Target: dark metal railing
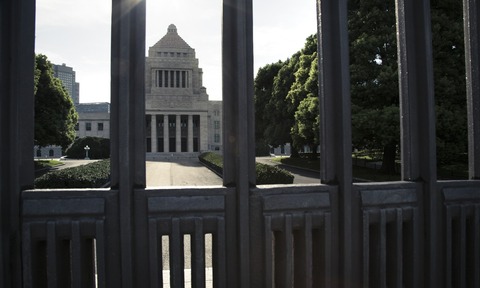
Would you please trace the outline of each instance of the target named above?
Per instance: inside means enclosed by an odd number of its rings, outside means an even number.
[[[149,190],[145,188],[144,98],[145,0],[112,0],[112,188],[96,190],[33,190],[33,173],[31,149],[33,145],[33,65],[35,18],[35,1],[31,0],[0,1],[0,193],[1,236],[0,287],[161,287],[166,280],[174,287],[185,287],[188,272],[194,287],[378,287],[480,287],[480,186],[479,119],[480,96],[479,23],[480,5],[477,0],[464,0],[469,148],[470,180],[441,182],[436,179],[434,102],[429,0],[396,0],[402,140],[402,182],[352,185],[351,128],[347,17],[347,0],[317,0],[320,109],[321,123],[321,184],[255,187],[254,142],[252,0],[223,0],[223,35],[224,187]],[[213,284],[207,281],[205,260],[211,251]],[[164,262],[164,251],[169,260]]]

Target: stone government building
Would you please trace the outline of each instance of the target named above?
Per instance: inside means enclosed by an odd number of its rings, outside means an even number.
[[[174,156],[179,157],[193,157],[204,151],[222,151],[222,101],[210,101],[202,80],[203,72],[195,55],[195,51],[178,35],[176,26],[172,24],[168,28],[167,34],[149,49],[145,64],[146,143],[147,159],[155,159]],[[77,126],[77,137],[83,137],[88,136],[109,137],[109,108],[108,113],[103,109],[95,109],[95,105],[105,105],[105,103],[87,103],[78,105],[79,111],[79,122]]]
[[[173,24],[168,27],[168,33],[158,41],[154,46],[150,47],[145,65],[146,69],[145,85],[147,138],[147,151],[152,157],[159,153],[195,153],[208,150],[221,150],[221,101],[209,101],[206,89],[202,84],[203,71],[199,66],[199,62],[195,55],[195,50],[188,45],[179,35],[176,28]]]

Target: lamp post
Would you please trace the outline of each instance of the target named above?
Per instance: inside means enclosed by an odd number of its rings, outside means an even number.
[[[86,154],[85,159],[85,160],[89,160],[90,159],[88,155],[88,153],[90,149],[90,148],[87,144],[84,148]]]

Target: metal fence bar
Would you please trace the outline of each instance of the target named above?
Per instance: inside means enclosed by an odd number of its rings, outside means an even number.
[[[238,283],[238,287],[250,288],[250,258],[257,255],[250,255],[249,202],[250,187],[254,185],[256,180],[255,163],[255,135],[253,91],[253,33],[252,0],[223,0],[222,53],[222,76],[223,114],[224,118],[223,125],[223,142],[224,151],[223,182],[224,186],[236,187],[235,204],[235,226],[234,230],[236,241],[227,243],[227,251],[230,263],[239,266],[227,269],[228,278],[230,283]]]
[[[442,219],[441,212],[441,201],[440,196],[436,189],[436,150],[433,71],[430,9],[429,0],[397,0],[396,4],[397,22],[397,42],[399,69],[400,105],[401,117],[401,143],[402,179],[408,181],[422,181],[425,198],[424,207],[425,218],[426,240],[430,244],[425,250],[426,268],[428,269],[425,287],[439,287],[440,283],[437,275],[442,274],[440,269],[442,240],[440,236],[439,220]]]
[[[57,270],[58,266],[57,261],[57,235],[55,229],[56,222],[51,221],[46,222],[47,236],[47,270],[48,288],[54,288],[58,287],[57,280],[59,274]]]
[[[184,240],[183,235],[180,230],[180,219],[174,217],[171,222],[172,227],[170,236],[170,240],[169,244],[170,248],[170,282],[173,287],[184,287]]]
[[[480,57],[478,51],[480,51],[480,3],[476,0],[464,0],[464,18],[465,50],[466,72],[467,98],[468,119],[469,155],[469,175],[470,179],[480,179],[480,91]]]
[[[474,226],[473,237],[473,241],[474,245],[473,250],[473,257],[474,257],[472,270],[473,278],[474,276],[473,283],[473,287],[479,287],[480,285],[480,206],[479,204],[475,205],[473,224]]]
[[[338,232],[339,252],[338,256],[339,270],[333,277],[345,283],[361,283],[361,243],[354,243],[352,239],[358,239],[361,234],[361,221],[358,216],[359,210],[357,200],[352,193],[351,118],[348,27],[347,0],[329,0],[323,1],[317,0],[318,31],[317,29],[318,45],[319,95],[320,121],[320,150],[321,158],[320,176],[322,183],[338,185],[339,224]],[[333,235],[333,241],[337,241],[337,235]]]
[[[106,251],[107,244],[105,240],[105,226],[103,220],[97,220],[95,223],[96,238],[95,251],[96,259],[97,287],[102,288],[106,287]]]
[[[119,190],[119,230],[121,266],[119,276],[124,287],[136,287],[135,279],[139,281],[138,285],[141,286],[146,277],[134,277],[133,271],[140,273],[148,271],[145,265],[149,258],[140,252],[135,253],[135,248],[141,249],[146,246],[134,247],[135,227],[134,223],[135,216],[133,195],[135,188],[142,188],[146,187],[145,166],[146,149],[145,136],[145,35],[145,0],[112,0],[111,58],[111,112],[110,117],[111,133],[110,137],[111,149],[111,187]]]
[[[212,249],[213,255],[213,275],[214,287],[217,288],[226,287],[227,268],[226,267],[226,245],[225,226],[225,222],[224,218],[217,217],[217,228],[216,232],[212,235],[213,239],[213,245]]]
[[[362,236],[363,244],[363,287],[365,288],[369,288],[370,286],[369,271],[369,267],[370,261],[372,261],[370,258],[370,245],[369,247],[370,239],[370,224],[369,213],[364,211],[363,216],[363,238]]]
[[[0,287],[22,287],[21,231],[20,206],[20,198],[21,190],[33,187],[34,176],[31,150],[34,144],[33,138],[34,124],[33,126],[34,112],[33,100],[34,66],[35,12],[35,0],[21,0],[17,1],[1,1],[0,6],[0,143],[0,204],[0,216],[1,220],[0,233]]]
[[[265,288],[272,288],[274,283],[273,281],[274,273],[274,265],[273,256],[274,254],[272,250],[274,248],[273,245],[274,238],[272,237],[271,216],[264,216],[264,246],[265,262],[264,260],[265,266]]]
[[[395,251],[391,251],[395,254],[394,260],[396,260],[394,264],[395,264],[394,270],[395,274],[395,287],[399,288],[403,288],[403,270],[404,260],[403,249],[404,245],[403,240],[403,224],[404,222],[402,209],[397,208],[395,211],[395,243],[396,241]]]
[[[160,264],[162,260],[162,250],[158,249],[159,245],[159,240],[157,228],[158,223],[156,219],[149,219],[149,259],[150,281],[150,287],[154,288],[159,287],[163,285],[163,280],[162,265]]]
[[[203,227],[203,220],[200,218],[194,218],[195,231],[191,240],[191,253],[192,259],[191,263],[192,267],[192,287],[204,288],[206,283],[205,272],[205,235]]]

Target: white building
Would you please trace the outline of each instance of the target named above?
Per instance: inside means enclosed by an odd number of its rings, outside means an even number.
[[[80,103],[75,105],[76,110],[78,114],[78,120],[77,124],[75,128],[77,137],[82,138],[90,136],[91,137],[110,138],[110,103],[104,102],[100,103]]]
[[[158,41],[154,46],[150,47],[145,64],[146,119],[147,157],[152,158],[166,154],[196,154],[203,151],[211,150],[222,151],[222,108],[221,101],[209,101],[207,92],[202,83],[202,70],[199,66],[199,62],[195,55],[195,50],[188,45],[178,34],[176,28],[173,24],[168,27],[168,33]]]
[[[178,34],[175,25],[169,25],[167,34],[149,49],[145,62],[146,140],[147,158],[151,159],[175,156],[177,157],[194,156],[203,151],[222,151],[222,101],[209,101],[208,95],[202,81],[202,70],[199,66],[199,61],[195,56],[195,50],[188,45]],[[82,103],[75,105],[79,116],[77,127],[77,137],[91,136],[109,138],[110,131],[109,120],[110,116],[109,103]]]

